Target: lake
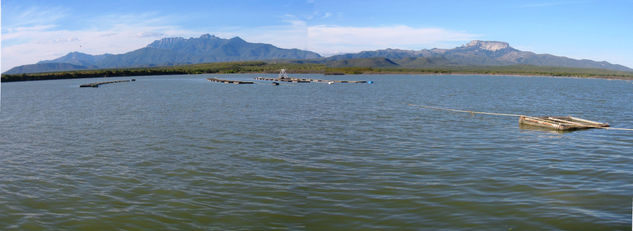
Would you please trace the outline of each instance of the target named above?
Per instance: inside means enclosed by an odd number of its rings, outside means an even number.
[[[614,127],[633,128],[633,85],[631,81],[615,80],[536,77],[455,75],[349,75],[343,76],[297,75],[292,76],[325,79],[372,80],[375,84],[283,84],[274,87],[269,81],[246,85],[211,83],[205,77],[252,81],[256,74],[190,75],[133,77],[138,81],[105,85],[98,88],[79,88],[79,84],[128,78],[101,78],[2,83],[0,120],[0,230],[260,230],[265,229],[324,230],[627,230],[631,228],[633,188],[633,132],[596,129],[565,133],[520,129],[516,117],[481,115],[426,109],[411,104],[479,111],[531,115],[569,115],[609,123]]]

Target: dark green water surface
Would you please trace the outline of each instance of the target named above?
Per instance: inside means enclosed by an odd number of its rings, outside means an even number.
[[[520,129],[516,118],[458,113],[420,108],[408,104],[428,105],[469,110],[534,115],[570,115],[609,123],[615,127],[633,128],[633,85],[631,81],[588,79],[498,76],[366,75],[341,76],[294,75],[324,79],[373,80],[375,84],[284,84],[273,87],[268,81],[246,86],[207,82],[207,77],[241,80],[250,80],[259,75],[187,75],[135,77],[136,82],[105,85],[98,88],[78,88],[79,84],[101,81],[105,79],[81,79],[3,83],[0,117],[0,230],[432,230],[630,230],[633,192],[633,131],[593,130],[559,133]]]

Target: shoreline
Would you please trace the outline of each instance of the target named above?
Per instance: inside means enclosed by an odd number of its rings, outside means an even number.
[[[588,79],[618,80],[629,81],[633,81],[633,77],[613,76],[576,76],[554,75],[530,74],[510,74],[496,73],[492,74],[472,73],[463,72],[455,73],[436,73],[414,72],[367,72],[369,73],[351,74],[342,74],[350,76],[361,75],[416,75],[433,76],[431,75],[440,76],[499,76],[522,77],[535,77],[558,78]],[[192,74],[184,73],[162,74],[133,75],[101,76],[87,76],[64,78],[39,78],[12,80],[8,81],[4,80],[0,80],[0,82],[6,83],[15,82],[41,81],[52,80],[74,79],[95,78],[133,77],[144,76],[157,76],[180,75],[192,75],[219,74],[223,75],[244,74],[275,74],[277,73],[265,72],[242,72],[238,73],[200,73]],[[326,75],[326,74],[318,72],[304,72],[295,74],[317,74]]]
[[[580,76],[572,76],[550,75],[528,74],[509,74],[497,73],[493,74],[471,73],[451,73],[447,74],[443,73],[416,73],[414,72],[410,73],[395,72],[391,73],[364,73],[362,74],[370,75],[375,74],[379,75],[384,74],[389,74],[418,75],[454,75],[465,76],[469,75],[482,76],[502,76],[525,77],[539,77],[562,78],[586,79],[598,79],[619,80],[632,80],[633,82],[633,77],[609,76],[592,76],[588,77]],[[355,75],[353,74],[347,74],[350,75]]]
[[[2,74],[0,82],[16,82],[46,80],[115,77],[153,76],[162,75],[184,75],[207,74],[277,74],[279,69],[287,69],[289,73],[301,74],[344,75],[357,75],[361,74],[368,75],[400,74],[405,75],[455,75],[496,76],[537,77],[570,78],[604,79],[613,80],[633,80],[633,73],[619,72],[596,69],[574,69],[554,68],[549,70],[544,68],[531,71],[513,70],[520,67],[503,67],[511,70],[481,69],[469,70],[433,69],[408,70],[404,69],[386,69],[366,67],[353,67],[331,68],[320,65],[284,64],[244,63],[215,63],[213,64],[199,64],[188,66],[180,66],[149,68],[107,69],[40,73],[18,74]]]

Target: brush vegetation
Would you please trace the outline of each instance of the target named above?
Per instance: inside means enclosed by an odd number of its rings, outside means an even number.
[[[263,61],[253,61],[249,62],[234,62],[212,63],[172,66],[105,69],[67,71],[40,73],[18,74],[3,74],[1,78],[2,82],[61,79],[128,76],[168,75],[187,74],[220,74],[243,73],[278,73],[281,68],[286,69],[288,73],[348,74],[480,74],[503,75],[528,75],[551,76],[580,77],[602,78],[633,79],[633,72],[618,71],[599,69],[556,67],[549,67],[525,65],[495,66],[446,66],[427,68],[376,67],[366,66],[349,67],[316,63],[284,61],[267,62]]]

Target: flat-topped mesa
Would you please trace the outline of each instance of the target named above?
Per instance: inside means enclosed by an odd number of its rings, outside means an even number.
[[[491,51],[495,51],[505,49],[510,47],[508,43],[504,42],[494,41],[488,41],[474,40],[463,46],[464,47],[476,47],[482,49]]]

